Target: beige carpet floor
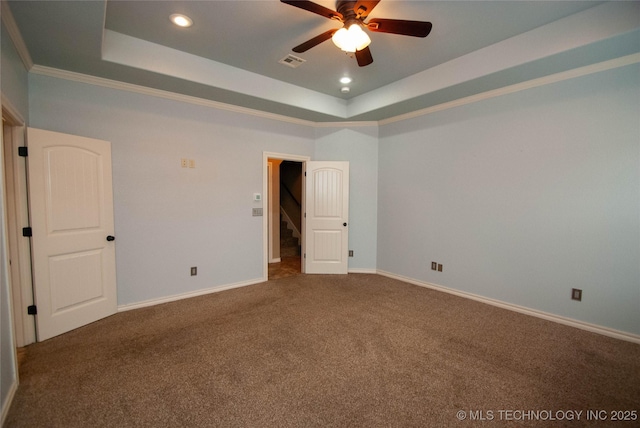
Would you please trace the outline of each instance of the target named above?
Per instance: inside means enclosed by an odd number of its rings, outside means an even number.
[[[302,275],[152,307],[121,313],[47,341],[28,346],[20,372],[21,383],[6,421],[6,427],[310,427],[585,426],[638,426],[638,422],[625,423],[611,422],[610,411],[640,411],[640,346],[374,275],[352,274],[345,276]],[[587,410],[607,412],[607,421],[587,420]]]

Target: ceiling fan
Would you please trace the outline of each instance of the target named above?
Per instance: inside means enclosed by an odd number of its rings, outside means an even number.
[[[431,22],[375,18],[365,23],[365,19],[380,0],[365,1],[361,0],[355,1],[337,0],[336,5],[336,12],[311,1],[289,0],[280,0],[282,2],[343,23],[343,27],[339,29],[331,29],[291,49],[297,53],[302,53],[331,38],[337,46],[346,52],[355,54],[358,65],[362,68],[374,62],[369,47],[370,39],[363,29],[375,32],[389,33],[424,38],[430,33],[432,26]]]

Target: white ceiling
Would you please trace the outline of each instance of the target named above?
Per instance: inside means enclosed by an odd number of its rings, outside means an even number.
[[[307,61],[295,70],[278,63],[295,46],[329,29],[338,27],[339,23],[274,0],[143,1],[99,0],[71,1],[24,1],[9,1],[10,9],[34,64],[110,79],[311,121],[381,120],[481,92],[640,51],[640,4],[636,2],[554,1],[418,1],[382,0],[368,17],[432,21],[434,29],[426,39],[370,32],[373,64],[363,68],[328,41],[298,56]],[[182,13],[191,17],[195,24],[189,29],[176,28],[168,18],[171,13]],[[349,94],[341,93],[338,79],[346,74],[353,79]],[[317,0],[324,7],[335,9],[334,1]]]

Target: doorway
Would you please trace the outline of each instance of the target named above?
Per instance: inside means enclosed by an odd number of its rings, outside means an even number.
[[[302,272],[301,256],[302,236],[302,175],[303,164],[297,161],[277,160],[272,160],[272,176],[269,203],[272,204],[269,210],[271,217],[270,221],[274,226],[271,236],[272,242],[272,255],[269,265],[269,279],[272,280],[297,275]],[[274,260],[273,253],[278,256]]]
[[[266,214],[264,218],[265,243],[264,254],[264,280],[272,280],[297,275],[304,272],[302,258],[304,243],[304,187],[303,172],[304,162],[310,161],[308,157],[303,156],[264,152],[264,181],[263,192],[266,198]]]

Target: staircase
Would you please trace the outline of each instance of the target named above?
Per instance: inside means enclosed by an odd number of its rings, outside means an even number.
[[[301,252],[299,240],[297,237],[293,236],[293,231],[288,228],[288,223],[282,219],[281,215],[280,236],[280,257],[286,257],[299,256]]]

